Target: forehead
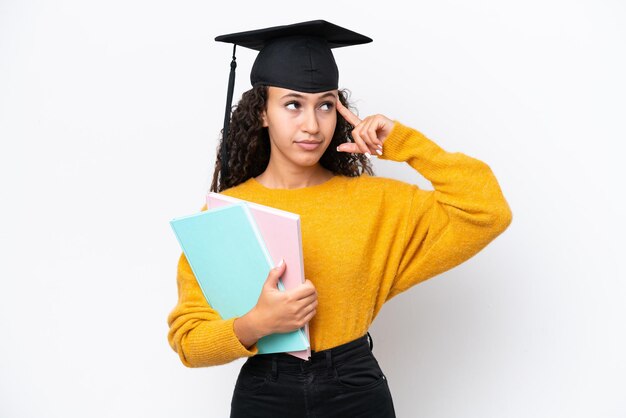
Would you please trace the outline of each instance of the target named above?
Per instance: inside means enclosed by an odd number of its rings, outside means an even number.
[[[308,93],[279,87],[269,86],[268,89],[268,94],[270,99],[275,99],[279,100],[283,98],[298,98],[302,100],[309,101],[307,100],[314,101],[318,100],[322,98],[336,98],[337,96],[338,90],[330,90],[322,92],[316,93]]]

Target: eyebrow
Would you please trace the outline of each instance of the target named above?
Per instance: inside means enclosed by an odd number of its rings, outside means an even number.
[[[291,97],[299,98],[303,99],[305,96],[301,94],[297,93],[289,93],[281,97],[281,100],[286,98]],[[336,97],[333,93],[329,92],[328,92],[316,99],[319,100],[328,97],[336,98]]]

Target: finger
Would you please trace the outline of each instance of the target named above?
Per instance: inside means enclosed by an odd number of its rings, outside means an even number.
[[[281,262],[274,268],[270,270],[266,279],[265,285],[267,285],[274,289],[277,288],[277,284],[281,276],[285,272],[286,264],[282,258]]]
[[[316,289],[312,287],[302,285],[298,287],[291,290],[289,291],[292,292],[293,296],[296,300],[301,300],[308,297],[315,297],[317,293]]]
[[[355,127],[361,123],[361,121],[356,115],[343,105],[339,99],[337,99],[336,104],[338,112],[343,116],[346,121],[347,121]]]
[[[348,142],[341,144],[337,147],[337,151],[344,152],[356,153],[360,153],[365,154],[370,158],[378,148],[374,145],[368,145],[368,139],[363,137],[364,132],[367,132],[364,129],[367,124],[368,124],[369,120],[368,118],[364,119],[359,126],[353,129],[351,135],[355,142]]]
[[[303,320],[304,324],[310,323],[309,322],[316,314],[316,309],[314,309],[305,316]]]
[[[316,311],[317,305],[311,305],[306,307],[305,307],[302,312],[303,312],[304,316],[308,315],[315,311]]]
[[[366,151],[372,155],[376,155],[373,153],[382,154],[377,152],[379,150],[376,141],[377,141],[376,134],[375,123],[374,118],[370,116],[365,119],[361,123],[358,128],[358,134],[361,138],[366,146],[368,151]]]
[[[300,306],[306,306],[310,304],[315,302],[317,299],[317,295],[313,294],[314,295],[309,295],[300,299],[297,301]]]
[[[354,153],[359,153],[361,152],[356,143],[352,143],[351,142],[347,143],[344,143],[337,147],[337,151],[341,152]]]
[[[313,309],[313,310],[305,315],[301,320],[302,327],[309,323],[310,320],[313,319],[313,318],[317,312],[317,309]]]
[[[366,150],[360,147],[358,143],[354,142],[348,142],[341,144],[337,147],[337,151],[339,152],[354,153],[363,153],[367,152]]]
[[[298,312],[305,312],[311,309],[315,309],[318,305],[318,301],[315,299],[311,300],[305,300],[299,301],[299,305],[297,311]]]
[[[369,119],[363,128],[362,127],[363,132],[362,136],[364,136],[368,142],[368,147],[369,145],[372,155],[375,151],[378,155],[382,155],[382,147],[381,142],[378,138],[378,118],[375,117],[371,118],[367,118]]]
[[[377,115],[372,118],[372,123],[368,126],[368,131],[376,148],[382,148],[382,142],[379,138],[378,134],[380,129],[384,126],[382,118]]]
[[[359,128],[359,133],[361,137],[365,143],[367,147],[369,152],[373,154],[377,148],[375,141],[375,129],[373,135],[371,131],[372,129],[373,120],[370,116],[364,120]]]
[[[352,131],[352,136],[359,150],[359,152],[365,154],[369,159],[371,156],[371,154],[364,140],[361,136],[360,129],[356,128]]]

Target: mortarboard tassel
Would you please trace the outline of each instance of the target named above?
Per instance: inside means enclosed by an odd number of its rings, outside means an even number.
[[[236,43],[233,46],[233,54],[230,66],[230,70],[227,97],[223,130],[223,134],[221,154],[221,178],[223,183],[228,175],[227,158],[228,160],[228,142],[227,140],[228,136],[233,94],[234,90],[236,62],[235,49],[236,51]]]

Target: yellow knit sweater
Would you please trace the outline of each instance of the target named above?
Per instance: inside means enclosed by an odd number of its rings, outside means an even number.
[[[298,189],[268,189],[253,178],[235,187],[225,190],[223,194],[300,214],[305,275],[316,287],[318,294],[317,314],[309,323],[311,349],[319,351],[345,343],[364,335],[386,301],[416,284],[458,265],[473,256],[508,227],[512,219],[512,213],[489,166],[482,162],[461,153],[449,153],[419,132],[397,122],[383,144],[383,154],[378,158],[407,163],[432,183],[435,191],[420,190],[417,186],[393,179],[364,175],[357,177],[336,176],[322,184]],[[227,363],[239,358],[258,354],[256,344],[246,349],[234,334],[233,323],[235,318],[223,319],[207,304],[185,257],[181,255],[178,265],[178,303],[168,317],[170,346],[178,353],[183,364],[190,367],[202,367]]]

